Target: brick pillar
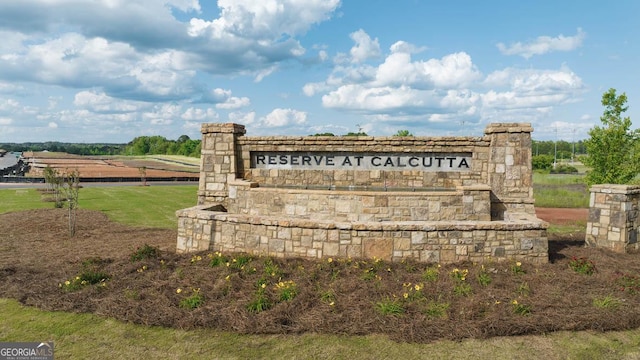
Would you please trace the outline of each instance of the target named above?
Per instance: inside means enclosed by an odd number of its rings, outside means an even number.
[[[486,127],[485,134],[490,137],[490,151],[488,167],[488,182],[492,191],[492,218],[496,220],[505,219],[505,214],[512,213],[520,213],[535,214],[532,181],[532,171],[531,134],[534,130],[529,123],[492,123]]]
[[[216,203],[220,203],[226,206],[226,201],[228,197],[228,182],[238,178],[237,150],[236,146],[237,138],[245,134],[245,129],[243,125],[228,123],[212,123],[208,124],[203,124],[201,128],[202,137],[200,175],[198,195],[198,204],[203,205]]]
[[[600,247],[623,253],[629,250],[635,250],[639,248],[638,243],[639,218],[640,186],[620,185],[603,184],[591,186],[590,205],[585,241],[587,246]]]

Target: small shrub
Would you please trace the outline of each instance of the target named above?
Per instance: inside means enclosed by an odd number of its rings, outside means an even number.
[[[608,295],[602,298],[594,298],[592,304],[593,302],[593,306],[598,308],[613,309],[617,308],[621,303],[620,300],[616,298],[611,295]]]
[[[271,306],[271,303],[268,298],[266,294],[266,284],[263,283],[258,289],[254,295],[253,299],[247,306],[247,310],[254,313],[257,313],[268,310]]]
[[[228,257],[224,256],[221,252],[217,251],[215,253],[211,254],[211,253],[206,256],[210,259],[209,264],[210,267],[215,267],[224,265],[229,262],[229,261]]]
[[[432,318],[448,318],[448,311],[450,304],[446,302],[430,301],[426,306],[424,313],[427,317]]]
[[[282,272],[279,266],[275,263],[274,263],[272,259],[266,259],[264,265],[264,273],[272,277],[277,277],[277,278],[281,277],[282,273]]]
[[[336,295],[332,288],[321,293],[320,298],[321,301],[331,306],[335,305],[336,297]]]
[[[491,283],[492,279],[489,273],[485,270],[484,266],[482,266],[480,271],[477,276],[477,280],[480,285],[484,287],[488,286]]]
[[[635,294],[640,292],[640,278],[636,275],[627,274],[621,273],[617,273],[615,282],[619,287],[621,291],[625,291],[631,294]]]
[[[465,269],[461,270],[457,268],[456,268],[452,270],[450,274],[451,278],[458,282],[463,282],[465,281],[468,274],[468,269]]]
[[[527,296],[529,295],[531,291],[529,286],[528,283],[524,282],[525,283],[521,283],[516,290],[517,294],[518,294],[522,296]]]
[[[141,247],[137,248],[135,252],[131,254],[130,258],[132,262],[139,261],[146,259],[158,258],[160,251],[157,247],[155,247],[146,244]]]
[[[275,289],[279,294],[279,301],[289,301],[293,299],[297,295],[298,291],[297,285],[294,281],[288,280],[290,281],[283,281],[279,282],[275,285]]]
[[[66,291],[75,291],[79,290],[88,285],[101,284],[101,286],[105,286],[106,282],[110,277],[107,273],[98,270],[86,269],[75,277],[71,279],[59,284],[59,287]]]
[[[435,282],[438,280],[439,276],[439,271],[440,265],[436,265],[438,266],[431,266],[426,268],[422,275],[422,279],[425,281],[430,282]]]
[[[525,316],[526,316],[530,315],[531,311],[531,307],[532,306],[519,303],[516,299],[512,301],[513,312],[518,315]]]
[[[511,272],[516,275],[518,275],[525,274],[526,272],[522,267],[522,263],[518,261],[511,265]]]
[[[586,258],[580,258],[572,257],[569,263],[569,267],[574,271],[578,273],[587,275],[591,275],[598,271],[594,262]]]
[[[254,258],[250,255],[246,254],[242,254],[237,257],[236,257],[231,260],[231,267],[238,269],[244,269],[246,265],[250,263],[253,259]]]
[[[460,296],[468,296],[472,293],[472,289],[471,285],[465,282],[461,282],[461,283],[455,285],[453,291],[455,295]]]
[[[404,289],[403,298],[408,301],[415,301],[423,299],[424,297],[422,290],[424,288],[424,284],[421,284],[423,283],[413,285],[410,283],[404,283],[403,286]]]
[[[376,309],[380,314],[385,315],[390,315],[394,316],[403,314],[405,310],[403,306],[399,300],[394,298],[392,299],[388,297],[376,303]]]
[[[180,308],[188,309],[191,310],[197,308],[203,304],[204,303],[204,299],[202,295],[200,293],[200,289],[198,288],[192,288],[192,294],[187,297],[182,299],[179,304]]]

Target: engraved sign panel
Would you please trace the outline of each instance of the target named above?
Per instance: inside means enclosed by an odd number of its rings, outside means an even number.
[[[328,170],[390,170],[445,171],[470,171],[472,154],[468,153],[357,153],[335,152],[251,152],[251,168],[264,169]]]

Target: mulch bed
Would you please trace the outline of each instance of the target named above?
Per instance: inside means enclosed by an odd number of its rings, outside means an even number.
[[[236,254],[205,253],[182,255],[175,254],[176,230],[134,228],[112,222],[101,212],[79,210],[76,237],[68,238],[66,211],[60,208],[0,214],[0,297],[17,299],[23,304],[49,310],[91,313],[140,324],[189,329],[205,327],[242,333],[267,334],[323,333],[328,334],[385,334],[396,341],[426,342],[442,339],[482,338],[508,335],[541,334],[561,330],[620,330],[640,327],[639,284],[640,264],[637,254],[618,254],[583,246],[584,232],[550,240],[550,263],[538,266],[521,264],[522,273],[514,273],[514,262],[495,262],[482,265],[469,263],[441,266],[409,262],[397,263],[358,259],[327,260],[274,259]],[[65,283],[86,272],[107,274],[110,279],[72,291]],[[584,258],[594,263],[598,271],[591,275],[580,274],[570,268],[569,263],[573,258]],[[160,249],[157,255],[133,262],[131,256],[153,248]],[[282,289],[295,287],[295,296],[290,300],[280,300]],[[483,272],[492,280],[487,286],[481,286],[476,277]],[[455,271],[469,270],[463,281],[451,277]],[[429,281],[424,277],[427,271],[437,272],[437,281]],[[461,282],[471,290],[466,296],[458,294]],[[259,298],[265,301],[265,311],[256,311]],[[190,302],[196,295],[201,297],[202,303]],[[624,273],[627,283],[619,281]]]

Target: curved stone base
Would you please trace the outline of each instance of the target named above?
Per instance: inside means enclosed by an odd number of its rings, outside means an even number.
[[[233,214],[220,211],[211,205],[202,205],[178,211],[179,222],[177,252],[209,251],[242,252],[280,257],[300,257],[313,258],[336,257],[372,258],[394,261],[411,259],[422,262],[451,263],[465,261],[481,262],[492,261],[525,261],[531,263],[548,263],[548,241],[546,231],[548,224],[529,214],[514,216],[506,221],[431,221],[353,222],[317,221],[304,219]]]

